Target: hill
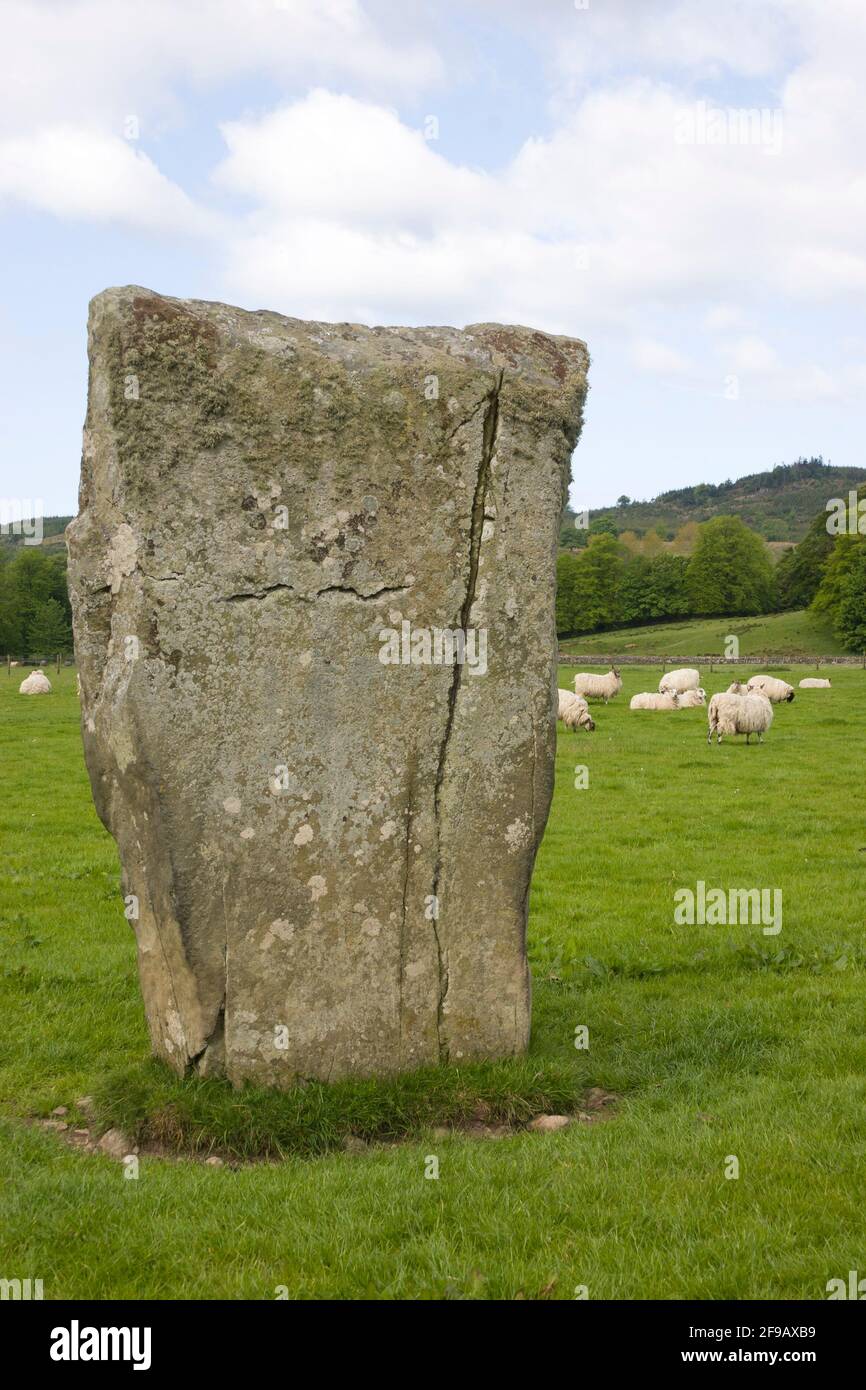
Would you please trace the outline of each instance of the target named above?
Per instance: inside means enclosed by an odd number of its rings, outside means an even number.
[[[72,520],[72,516],[53,516],[42,518],[42,525],[43,537],[41,545],[46,548],[61,548],[65,551],[65,529]],[[12,532],[7,523],[0,531],[0,546],[12,550],[24,545],[27,537],[23,532],[19,534]],[[33,535],[34,523],[30,521],[27,525],[27,531],[29,535]]]
[[[620,532],[628,530],[647,531],[661,526],[667,540],[681,526],[688,522],[702,522],[722,514],[735,514],[769,541],[798,541],[805,535],[816,514],[824,511],[827,501],[833,497],[845,497],[848,491],[866,482],[866,469],[854,467],[835,467],[819,457],[776,466],[771,470],[716,484],[702,483],[661,493],[651,501],[632,501],[591,510],[591,523],[607,519]]]
[[[805,611],[793,611],[756,617],[696,619],[593,633],[559,642],[560,652],[607,657],[622,655],[657,657],[701,656],[715,654],[722,656],[727,635],[732,634],[738,637],[740,654],[744,661],[770,653],[805,660],[844,655],[844,649],[834,634],[829,617]]]

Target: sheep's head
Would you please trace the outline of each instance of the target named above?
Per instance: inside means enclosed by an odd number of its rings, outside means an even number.
[[[580,726],[588,731],[594,731],[596,726],[593,718],[587,713],[582,716],[580,722]]]
[[[611,672],[618,680],[620,673],[618,669],[611,667]]]
[[[795,699],[795,693],[793,689],[789,689],[789,693],[785,697],[786,701],[790,703]]]

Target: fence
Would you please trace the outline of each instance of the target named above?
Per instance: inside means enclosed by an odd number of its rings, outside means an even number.
[[[558,657],[560,664],[586,667],[601,666],[606,670],[612,666],[618,667],[631,665],[658,666],[663,670],[669,667],[708,667],[711,672],[716,667],[774,667],[778,669],[796,665],[814,666],[817,670],[824,666],[859,666],[866,669],[866,653],[856,656],[824,656],[816,658],[807,658],[800,654],[789,654],[768,652],[743,656],[735,659],[714,654],[669,656],[624,654],[616,655],[578,655],[559,650]]]
[[[38,667],[54,666],[58,672],[62,666],[74,666],[74,658],[71,653],[56,654],[48,655],[31,655],[18,657],[8,654],[4,659],[7,669],[7,674],[11,675],[13,668]]]

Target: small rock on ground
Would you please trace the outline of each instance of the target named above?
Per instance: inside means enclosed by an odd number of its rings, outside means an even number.
[[[98,1140],[98,1147],[103,1153],[110,1157],[121,1160],[134,1151],[134,1147],[126,1136],[119,1129],[110,1129]]]
[[[528,1127],[529,1131],[546,1133],[556,1131],[566,1127],[571,1123],[571,1117],[562,1115],[544,1114],[538,1116],[530,1122]]]

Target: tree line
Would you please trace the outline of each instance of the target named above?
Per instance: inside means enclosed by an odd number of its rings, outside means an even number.
[[[18,658],[49,657],[73,650],[71,611],[67,590],[65,551],[53,556],[41,548],[21,545],[14,547],[0,547],[0,653]]]
[[[585,548],[577,552],[560,551],[557,563],[557,631],[561,635],[675,617],[752,615],[771,611],[778,603],[773,567],[763,540],[737,517],[721,515],[699,526],[693,552],[687,556],[666,551],[650,556],[630,552],[615,536],[605,531],[591,535]]]
[[[811,607],[812,611],[830,616],[835,634],[845,649],[854,652],[866,652],[866,486],[860,486],[855,495],[840,499],[841,507],[818,514],[801,542],[782,556],[777,572],[779,607],[785,609]]]
[[[836,636],[847,651],[866,652],[866,484],[831,513],[825,508],[816,516],[801,543],[786,550],[775,571],[762,538],[736,516],[720,516],[695,527],[694,547],[688,556],[664,549],[659,553],[637,553],[604,526],[591,530],[583,550],[560,552],[557,564],[556,628],[560,635],[592,632],[609,627],[635,625],[660,619],[708,616],[749,616],[804,607],[829,615]]]

